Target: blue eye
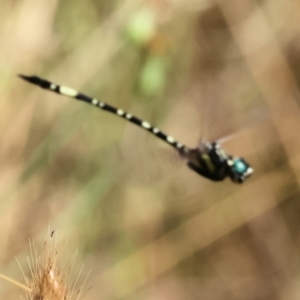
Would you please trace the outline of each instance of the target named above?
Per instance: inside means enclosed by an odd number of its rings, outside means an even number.
[[[247,169],[248,168],[246,164],[240,159],[235,159],[234,162],[233,168],[236,172],[240,173],[244,173]]]

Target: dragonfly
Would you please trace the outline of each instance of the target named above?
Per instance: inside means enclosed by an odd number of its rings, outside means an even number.
[[[150,123],[122,110],[95,98],[88,96],[69,87],[63,85],[59,85],[37,76],[28,76],[20,74],[18,76],[22,79],[32,84],[49,91],[81,101],[85,102],[100,109],[111,113],[132,123],[149,132],[170,146],[174,148],[185,161],[188,167],[195,172],[205,178],[215,182],[223,181],[224,179],[229,178],[232,182],[241,184],[255,171],[246,160],[240,157],[236,157],[225,152],[225,150],[221,147],[221,143],[217,141],[209,142],[201,142],[199,146],[195,148],[191,148],[179,142],[169,135],[165,133],[156,127],[152,126]]]

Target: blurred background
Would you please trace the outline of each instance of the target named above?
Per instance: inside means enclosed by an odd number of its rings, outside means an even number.
[[[48,229],[57,231],[65,246],[61,254],[63,262],[77,250],[76,266],[85,265],[78,282],[91,270],[82,299],[207,299],[299,299],[300,295],[300,122],[299,104],[300,64],[300,2],[295,0],[215,0],[170,0],[76,1],[1,0],[0,5],[0,162],[0,224],[1,228],[0,253],[1,273],[22,282],[22,275],[15,258],[19,260],[25,273],[30,274],[26,258],[30,255],[29,238],[41,252]],[[241,186],[228,181],[213,183],[189,170],[172,149],[150,134],[115,116],[74,100],[44,91],[17,78],[18,73],[29,75],[37,74],[54,82],[69,86],[139,116],[190,147],[196,147],[202,139],[210,141],[231,136],[222,146],[228,153],[245,158],[255,169],[254,175]],[[14,299],[24,292],[7,283],[0,281],[1,299]]]

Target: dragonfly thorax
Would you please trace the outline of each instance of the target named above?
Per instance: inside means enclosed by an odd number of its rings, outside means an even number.
[[[230,156],[222,149],[220,144],[216,142],[208,143],[202,143],[198,148],[186,151],[183,155],[187,160],[187,165],[193,170],[199,174],[211,180],[216,181],[221,181],[228,177],[235,183],[241,183],[248,177],[252,174],[253,170],[250,166],[244,159]]]

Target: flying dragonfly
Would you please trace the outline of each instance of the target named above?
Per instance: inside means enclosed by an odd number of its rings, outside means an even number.
[[[228,177],[235,183],[243,183],[254,171],[252,167],[242,158],[233,156],[226,153],[221,147],[221,143],[217,141],[211,142],[203,142],[196,148],[190,148],[174,139],[172,136],[166,134],[159,129],[153,126],[149,123],[131,114],[97,99],[86,95],[71,88],[62,85],[58,85],[54,83],[37,76],[28,76],[19,74],[19,77],[28,82],[50,91],[82,101],[86,102],[98,108],[116,115],[130,122],[151,133],[155,136],[174,148],[186,162],[188,167],[200,175],[212,181],[221,181]]]

